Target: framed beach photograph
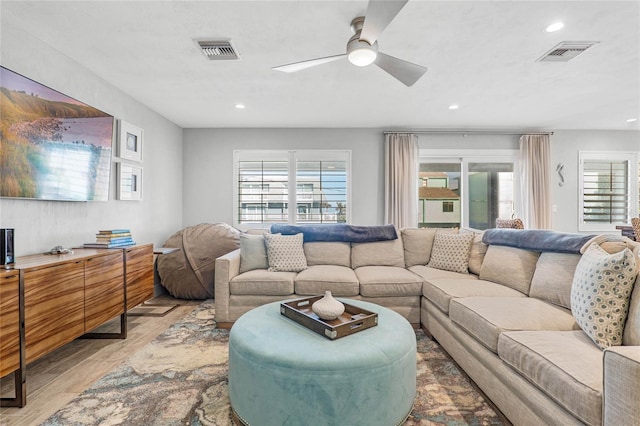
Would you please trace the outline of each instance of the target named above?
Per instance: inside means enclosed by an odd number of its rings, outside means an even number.
[[[142,169],[140,166],[119,162],[117,165],[117,200],[130,200],[135,201],[142,200]]]
[[[0,116],[0,197],[63,201],[108,201],[111,178],[111,167],[114,125],[113,116],[0,65],[0,81],[2,112]]]
[[[138,162],[142,162],[143,134],[143,129],[140,128],[123,120],[118,120],[118,154],[120,158]]]

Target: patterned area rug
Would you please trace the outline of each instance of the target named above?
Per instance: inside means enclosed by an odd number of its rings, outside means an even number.
[[[190,314],[177,322],[118,367],[106,375],[42,424],[50,426],[87,425],[217,425],[221,426],[232,425],[227,387],[228,331],[215,328],[213,301],[205,301]],[[417,395],[414,408],[405,425],[502,425],[500,419],[436,343],[427,339],[422,331],[417,331]]]

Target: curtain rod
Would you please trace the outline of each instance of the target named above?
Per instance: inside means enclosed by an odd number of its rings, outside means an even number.
[[[387,131],[383,131],[383,134],[400,133],[409,134],[407,133],[420,134],[458,134],[465,135],[469,134],[478,135],[526,135],[553,135],[555,132],[545,132],[535,131],[531,132],[527,131],[505,130],[459,130],[437,129],[433,129],[431,130],[414,130],[392,131],[394,130]]]

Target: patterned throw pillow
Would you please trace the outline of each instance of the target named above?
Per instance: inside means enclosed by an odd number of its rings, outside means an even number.
[[[640,217],[638,218],[631,218],[632,230],[633,228],[634,236],[636,241],[640,242]]]
[[[473,233],[454,234],[442,232],[436,232],[429,262],[427,266],[438,269],[468,274],[469,256],[474,237]]]
[[[621,345],[625,322],[629,306],[629,301],[637,273],[637,267],[634,255],[628,248],[611,255],[597,244],[591,244],[582,256],[576,268],[571,289],[571,308],[573,316],[582,329],[596,344],[602,348]]]
[[[496,218],[496,228],[503,228],[520,229],[524,229],[524,225],[521,219],[517,218],[511,219],[502,219],[498,218],[497,220]]]
[[[268,271],[295,272],[299,272],[308,268],[307,263],[303,248],[303,233],[293,235],[267,234],[264,235],[267,248],[267,254],[269,266]]]

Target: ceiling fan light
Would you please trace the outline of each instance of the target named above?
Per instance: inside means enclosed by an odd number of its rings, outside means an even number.
[[[348,58],[350,62],[354,65],[361,67],[367,66],[374,62],[377,56],[377,54],[374,50],[365,48],[359,48],[361,49],[356,49],[352,51],[348,54]]]

